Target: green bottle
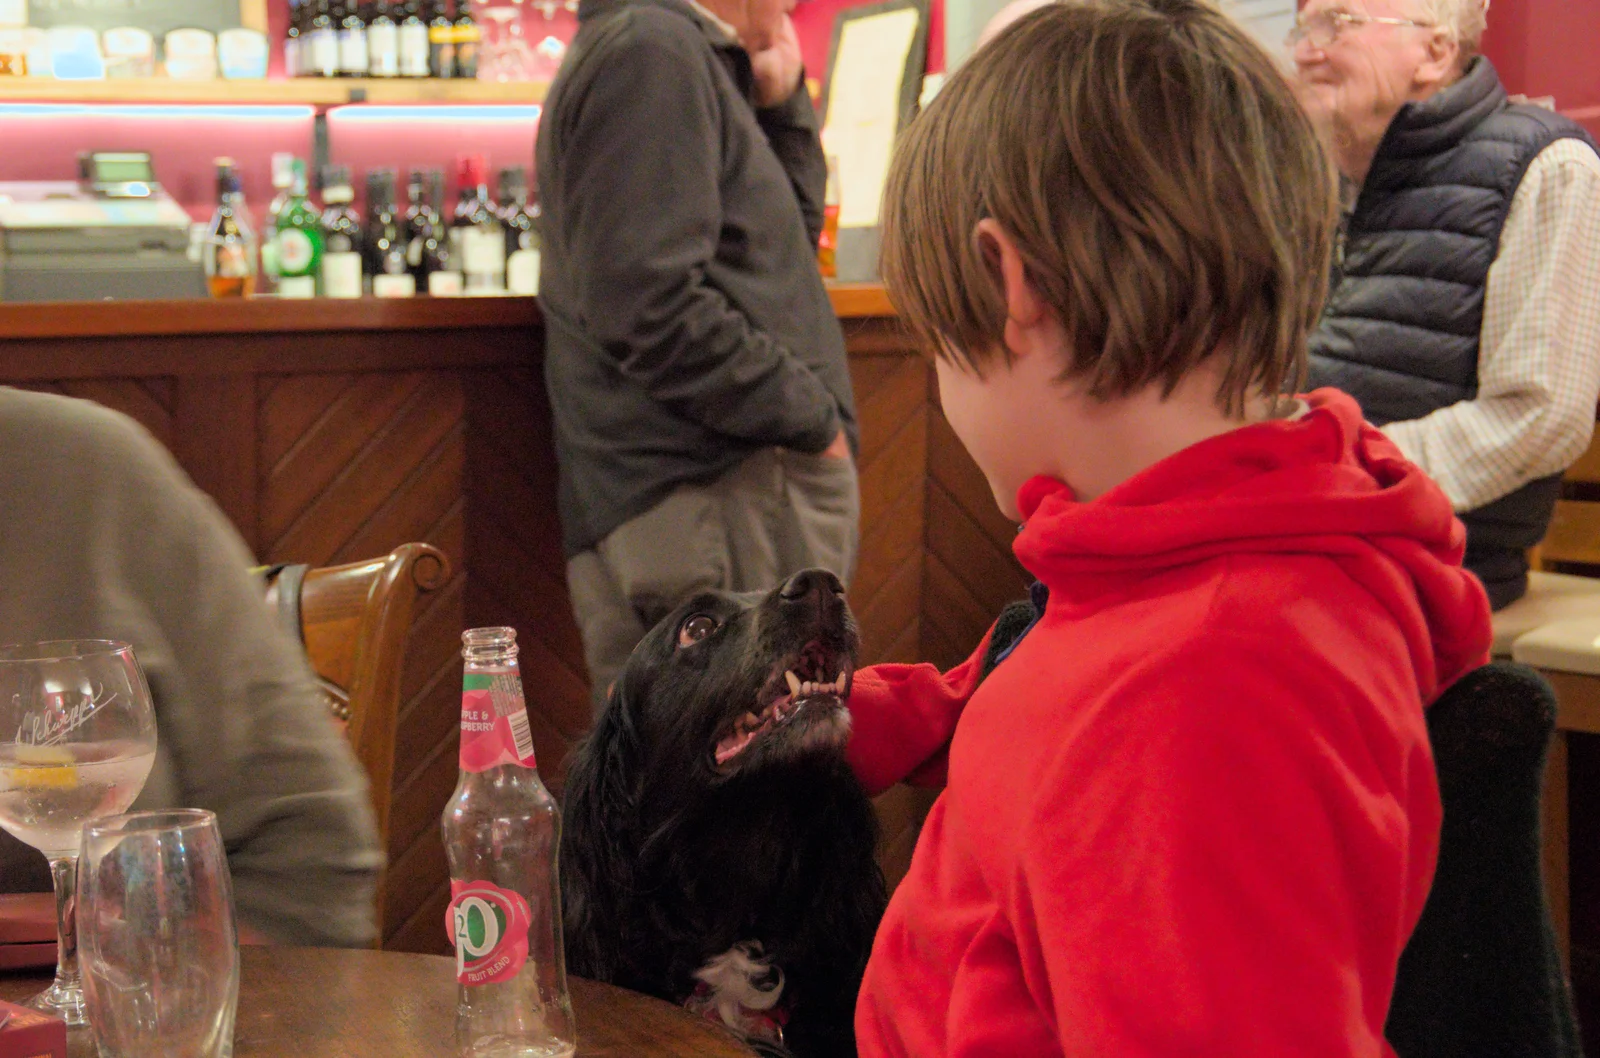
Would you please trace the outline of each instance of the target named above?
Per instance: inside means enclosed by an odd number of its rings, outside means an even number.
[[[311,298],[317,296],[325,238],[320,221],[320,213],[308,202],[306,167],[304,161],[295,158],[289,195],[278,218],[274,240],[274,253],[279,297],[288,298]]]

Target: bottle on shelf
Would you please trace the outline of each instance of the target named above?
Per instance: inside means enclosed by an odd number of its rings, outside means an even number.
[[[362,253],[363,235],[360,219],[351,205],[354,197],[349,167],[344,166],[329,166],[324,169],[322,196],[324,203],[322,227],[326,239],[322,259],[322,294],[330,298],[360,298],[363,292],[362,273]]]
[[[334,77],[338,75],[340,64],[338,28],[333,17],[331,0],[315,0],[316,5],[310,20],[310,30],[307,36],[311,60],[305,72],[307,76],[320,77]]]
[[[268,282],[275,283],[278,273],[276,262],[276,245],[275,238],[277,222],[288,200],[293,180],[293,156],[287,153],[275,153],[271,155],[271,182],[275,193],[269,205],[261,236],[261,272]]]
[[[300,76],[301,19],[306,0],[290,0],[288,23],[284,41],[283,54],[284,74],[288,79]]]
[[[451,875],[450,928],[455,949],[457,986],[456,1047],[460,1055],[517,1055],[565,1058],[576,1051],[576,1029],[565,974],[558,865],[560,812],[539,777],[518,667],[513,628],[478,628],[463,633],[464,671],[458,783],[441,816],[441,835]]]
[[[475,79],[478,75],[478,67],[481,37],[481,29],[471,12],[471,0],[456,0],[457,14],[454,24],[455,76],[462,79]]]
[[[506,270],[506,233],[488,188],[487,161],[481,154],[463,158],[460,166],[459,199],[452,220],[452,236],[466,293],[471,295],[504,294]]]
[[[400,56],[398,27],[391,13],[390,0],[375,0],[372,17],[367,27],[367,44],[369,56],[369,76],[376,78],[393,78],[400,75]]]
[[[217,180],[218,204],[210,223],[203,251],[203,263],[210,296],[217,298],[244,298],[254,294],[258,265],[256,236],[249,223],[238,174],[231,158],[219,158],[215,160]]]
[[[455,44],[455,25],[448,12],[447,0],[428,0],[430,59],[430,76],[441,79],[449,79],[456,77]]]
[[[420,0],[404,0],[398,27],[399,77],[424,78],[430,76],[430,56],[429,25],[420,12]]]
[[[287,198],[277,217],[273,237],[273,256],[277,273],[277,291],[281,298],[311,298],[317,295],[325,240],[318,211],[309,201],[306,163],[296,157],[291,163],[291,184]]]
[[[506,238],[506,289],[512,295],[538,295],[541,258],[540,210],[535,189],[530,185],[527,168],[518,166],[504,169],[500,172],[501,218]]]
[[[410,297],[416,293],[416,282],[408,267],[408,248],[405,229],[396,201],[396,175],[394,169],[377,169],[367,175],[367,197],[369,220],[366,238],[366,270],[372,295],[379,297]]]
[[[427,272],[426,287],[429,294],[435,296],[458,296],[463,293],[463,278],[459,265],[459,258],[452,250],[451,233],[444,220],[445,190],[445,175],[442,169],[435,168],[428,171],[428,188],[427,197],[429,213],[434,226],[432,237],[423,245],[423,258]]]
[[[366,21],[361,11],[359,0],[343,0],[338,34],[339,48],[339,76],[356,78],[368,76],[370,64]]]
[[[823,227],[819,237],[818,260],[820,273],[825,278],[832,279],[837,277],[837,245],[840,208],[839,165],[838,156],[829,154],[826,159],[827,171],[823,217]]]

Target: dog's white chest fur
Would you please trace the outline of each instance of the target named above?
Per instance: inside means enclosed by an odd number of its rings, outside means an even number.
[[[734,1030],[752,1036],[781,1039],[781,1019],[774,1016],[784,989],[784,977],[781,969],[774,967],[759,942],[750,941],[737,944],[726,952],[712,958],[692,975],[704,985],[689,1001],[688,1006],[709,1016],[714,1012],[717,1019]]]

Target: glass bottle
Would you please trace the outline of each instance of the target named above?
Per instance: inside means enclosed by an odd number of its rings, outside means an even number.
[[[305,0],[290,0],[289,16],[283,48],[284,77],[293,78],[300,76],[300,66],[301,24],[302,10],[305,5]]]
[[[478,75],[478,67],[481,37],[481,29],[471,11],[471,0],[457,0],[457,15],[454,26],[455,62],[455,77],[463,79],[475,79]]]
[[[339,23],[339,75],[345,77],[367,77],[370,65],[366,20],[361,12],[359,0],[345,0],[342,18]]]
[[[391,78],[399,76],[399,40],[398,27],[391,13],[389,0],[376,0],[371,19],[367,27],[367,36],[369,59],[369,76],[376,78]]]
[[[329,166],[324,170],[322,227],[326,240],[322,261],[322,294],[330,298],[360,298],[363,292],[362,273],[362,256],[363,234],[360,219],[351,204],[354,198],[350,170],[345,166]]]
[[[323,252],[324,240],[319,213],[309,200],[306,162],[297,158],[291,161],[291,185],[287,199],[275,223],[273,256],[277,272],[277,291],[281,298],[311,298],[317,295]]]
[[[463,632],[464,671],[458,784],[441,817],[441,832],[451,874],[451,901],[447,922],[455,948],[458,995],[456,1030],[457,1053],[466,1058],[515,1055],[530,1058],[565,1058],[576,1051],[576,1028],[566,984],[557,857],[561,816],[537,771],[518,666],[513,628],[479,628]]]
[[[269,205],[261,237],[261,272],[268,281],[275,284],[278,273],[276,262],[276,232],[278,220],[287,204],[293,180],[293,155],[279,152],[271,155],[271,181],[275,194]]]
[[[393,169],[379,169],[369,173],[367,180],[367,198],[369,218],[366,241],[366,272],[371,293],[378,297],[411,297],[416,291],[415,281],[407,266],[407,246],[404,228],[396,202],[396,175]]]
[[[452,221],[453,247],[458,255],[458,266],[463,275],[464,289],[468,295],[504,294],[506,269],[506,233],[488,188],[487,163],[483,155],[471,155],[461,161],[460,195]]]
[[[420,13],[420,0],[404,0],[403,15],[398,26],[399,72],[400,77],[423,78],[430,76],[430,57],[429,26]]]
[[[501,218],[506,238],[506,289],[513,295],[533,296],[538,294],[541,257],[540,213],[536,193],[530,186],[527,169],[521,166],[503,169],[500,174]]]
[[[220,158],[215,161],[217,176],[218,204],[210,223],[204,247],[203,262],[210,296],[217,298],[244,298],[254,294],[258,267],[256,235],[250,225],[242,194],[240,181],[231,158]]]
[[[331,0],[316,0],[316,6],[311,21],[311,28],[308,35],[310,56],[308,75],[319,77],[336,77],[339,71],[339,47],[338,30],[332,14]]]
[[[818,254],[819,269],[823,278],[832,279],[837,277],[837,258],[838,225],[840,209],[839,170],[838,156],[829,154],[826,159],[827,173],[823,217],[823,227],[819,237]]]
[[[428,0],[430,13],[429,24],[430,64],[430,75],[435,78],[447,79],[455,77],[455,25],[448,12],[447,0]]]
[[[444,172],[436,167],[425,174],[413,173],[409,194],[411,201],[407,214],[408,261],[419,291],[435,296],[453,296],[462,293],[461,274],[455,270],[454,256],[450,253],[448,235],[441,213],[444,197]]]

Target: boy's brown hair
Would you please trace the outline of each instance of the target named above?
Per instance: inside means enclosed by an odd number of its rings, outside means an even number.
[[[1202,0],[1064,0],[1027,15],[975,53],[902,137],[889,170],[883,220],[883,275],[897,307],[919,337],[941,355],[980,372],[996,356],[1006,357],[1003,333],[1007,310],[997,262],[975,235],[978,221],[992,217],[1020,246],[1029,278],[1065,328],[1069,359],[1060,377],[1079,381],[1095,399],[1119,398],[1160,382],[1165,394],[1215,352],[1225,354],[1219,404],[1236,413],[1252,393],[1276,394],[1303,383],[1306,340],[1324,301],[1337,202],[1334,172],[1284,74],[1239,25]]]

